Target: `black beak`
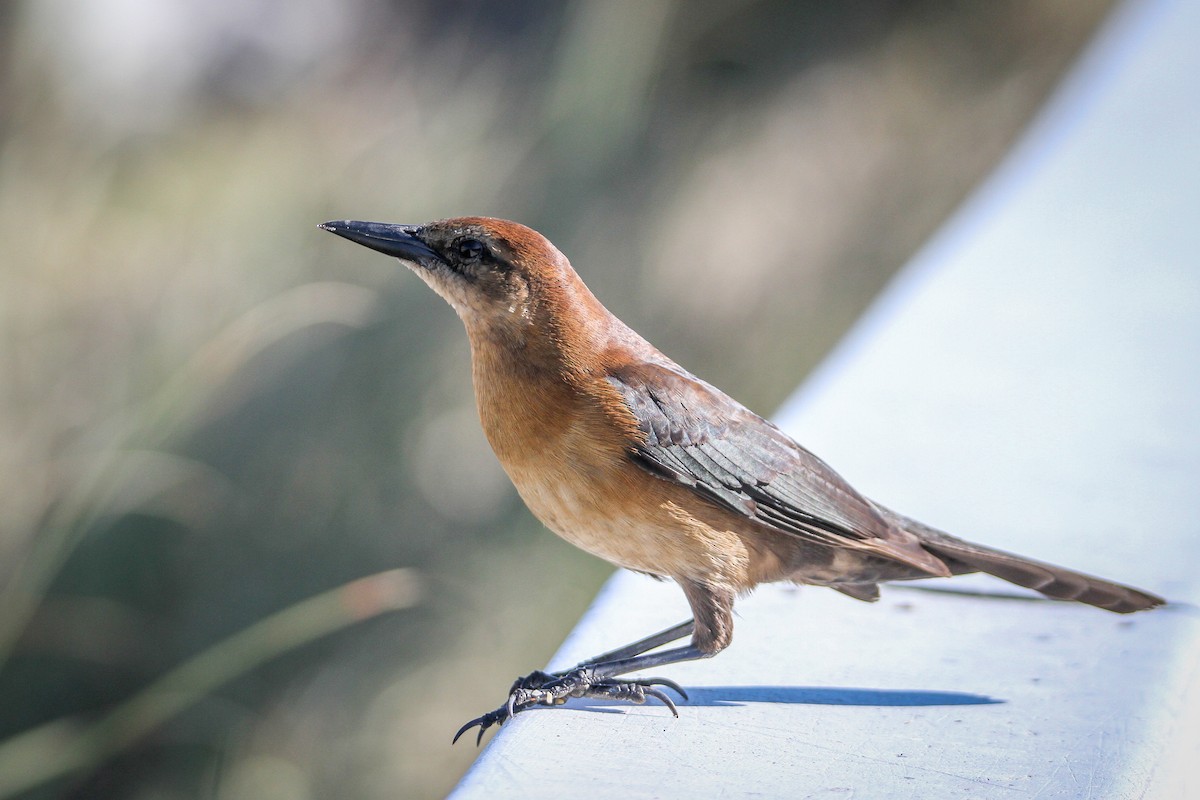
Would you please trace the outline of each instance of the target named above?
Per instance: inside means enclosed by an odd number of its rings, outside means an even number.
[[[429,261],[444,262],[440,255],[415,235],[421,226],[346,220],[328,222],[318,225],[321,229],[334,233],[354,242],[393,257],[426,265]]]

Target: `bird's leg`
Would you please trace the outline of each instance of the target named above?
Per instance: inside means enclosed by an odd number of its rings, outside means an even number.
[[[510,693],[520,689],[530,689],[539,688],[581,667],[626,659],[693,634],[694,621],[690,619],[686,621],[622,647],[581,661],[573,669],[550,673],[542,670],[535,670],[527,675],[518,677],[510,688]]]
[[[517,713],[537,705],[558,705],[573,697],[594,697],[642,703],[649,697],[659,699],[678,717],[675,705],[658,686],[669,687],[686,700],[687,694],[675,682],[661,678],[615,680],[618,676],[639,670],[710,657],[726,647],[731,639],[734,592],[730,587],[678,580],[693,610],[693,619],[633,643],[585,661],[570,670],[560,673],[536,672],[515,681],[505,705],[465,724],[454,737],[454,742],[472,727],[478,727],[477,745],[481,740],[483,732],[493,725],[501,725]],[[690,645],[655,653],[646,652],[690,634],[692,638]]]
[[[484,731],[495,724],[502,724],[517,713],[535,705],[555,705],[565,703],[569,697],[593,697],[643,703],[648,696],[660,699],[678,717],[678,713],[670,697],[654,686],[661,685],[672,689],[686,700],[687,693],[674,682],[659,678],[636,681],[616,682],[612,677],[639,669],[703,657],[694,647],[685,647],[650,656],[642,656],[647,651],[693,634],[694,620],[687,621],[622,647],[585,660],[570,670],[554,673],[537,670],[516,680],[510,689],[508,702],[503,706],[468,722],[455,734],[454,741],[473,726],[478,726],[477,745],[481,740]],[[656,660],[662,656],[673,656],[667,661]]]

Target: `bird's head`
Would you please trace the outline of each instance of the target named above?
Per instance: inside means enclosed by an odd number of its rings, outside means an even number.
[[[463,217],[416,225],[366,222],[346,220],[323,223],[320,228],[401,260],[454,308],[472,334],[499,334],[524,340],[531,329],[550,330],[565,305],[581,302],[599,307],[563,255],[543,235],[518,223],[483,217]]]

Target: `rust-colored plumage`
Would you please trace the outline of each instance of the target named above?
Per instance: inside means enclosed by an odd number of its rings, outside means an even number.
[[[619,566],[678,581],[692,608],[693,620],[555,675],[536,672],[516,682],[505,705],[463,726],[483,730],[532,705],[564,702],[570,696],[597,696],[640,701],[652,695],[675,707],[658,685],[680,688],[663,679],[621,680],[617,677],[638,669],[714,655],[731,642],[733,598],[762,582],[785,581],[828,586],[862,600],[875,600],[879,582],[986,572],[1060,600],[1075,600],[1122,614],[1154,607],[1164,601],[1146,592],[966,542],[898,514],[861,496],[827,465],[773,425],[674,363],[604,308],[557,249],[536,231],[512,222],[472,216],[415,226],[346,221],[326,223],[323,228],[400,259],[452,305],[464,322],[471,344],[474,385],[481,423],[496,454],[527,505],[542,522],[569,542]],[[648,652],[690,634],[690,645],[659,652]]]

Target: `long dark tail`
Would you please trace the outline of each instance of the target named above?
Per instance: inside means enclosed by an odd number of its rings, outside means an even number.
[[[1138,589],[1067,569],[964,541],[912,519],[881,508],[905,529],[921,539],[923,547],[944,561],[954,574],[983,572],[1037,592],[1054,599],[1076,601],[1118,613],[1130,613],[1163,605],[1166,601],[1162,598]]]

